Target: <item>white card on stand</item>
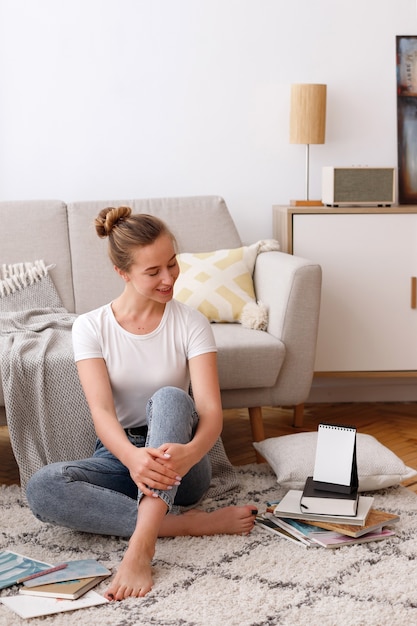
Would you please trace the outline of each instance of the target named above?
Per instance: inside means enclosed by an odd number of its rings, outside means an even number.
[[[356,462],[355,450],[356,440],[356,428],[334,425],[320,424],[318,428],[317,444],[313,478],[314,481],[347,486],[351,485],[353,463]]]

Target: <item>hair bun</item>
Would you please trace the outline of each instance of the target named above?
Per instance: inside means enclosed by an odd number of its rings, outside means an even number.
[[[109,236],[114,228],[131,215],[132,211],[130,207],[125,206],[121,206],[117,208],[113,207],[108,207],[101,210],[95,222],[96,231],[99,237],[104,238]]]

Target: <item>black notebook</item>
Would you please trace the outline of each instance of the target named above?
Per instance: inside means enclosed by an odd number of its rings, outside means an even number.
[[[359,495],[357,489],[346,493],[341,492],[317,489],[312,476],[307,479],[300,502],[300,508],[303,513],[313,514],[345,516],[356,516],[357,510]]]

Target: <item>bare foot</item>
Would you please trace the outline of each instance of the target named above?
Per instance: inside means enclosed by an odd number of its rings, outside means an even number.
[[[181,515],[166,514],[159,528],[159,537],[187,536],[197,536],[223,534],[238,534],[245,535],[249,534],[253,527],[257,509],[255,505],[246,505],[244,506],[232,506],[221,508],[209,513],[199,510],[191,510]],[[135,532],[130,539],[129,545],[114,579],[104,595],[109,600],[122,600],[128,597],[143,597],[151,590],[153,583],[151,568],[151,563],[154,553],[154,544],[144,542],[139,532]]]
[[[149,551],[145,546],[140,546],[137,541],[133,547],[130,543],[124,556],[114,579],[104,595],[109,600],[122,600],[128,597],[143,597],[150,591],[153,585],[153,581],[151,569],[151,561],[153,557],[153,551]]]
[[[186,535],[197,536],[221,534],[249,534],[253,528],[257,509],[255,505],[249,505],[242,506],[230,506],[218,509],[209,513],[200,510],[194,509],[180,515],[167,514],[161,525],[159,535],[160,537],[175,536],[182,536]]]

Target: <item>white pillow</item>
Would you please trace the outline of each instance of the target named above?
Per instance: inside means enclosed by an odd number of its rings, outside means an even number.
[[[212,322],[239,322],[248,327],[262,330],[266,329],[268,320],[266,307],[261,303],[257,302],[252,278],[257,256],[261,252],[279,249],[279,244],[274,240],[263,240],[252,245],[233,249],[225,249],[202,253],[179,253],[177,257],[181,271],[174,287],[174,297],[200,311]]]
[[[308,476],[313,475],[317,437],[317,432],[307,432],[267,439],[261,442],[254,442],[253,446],[262,455],[272,468],[277,477],[277,483],[289,489],[302,489]],[[359,483],[359,491],[372,491],[396,485],[407,479],[417,475],[417,471],[405,465],[394,453],[379,442],[372,436],[364,434],[357,434],[357,444],[356,448]]]

